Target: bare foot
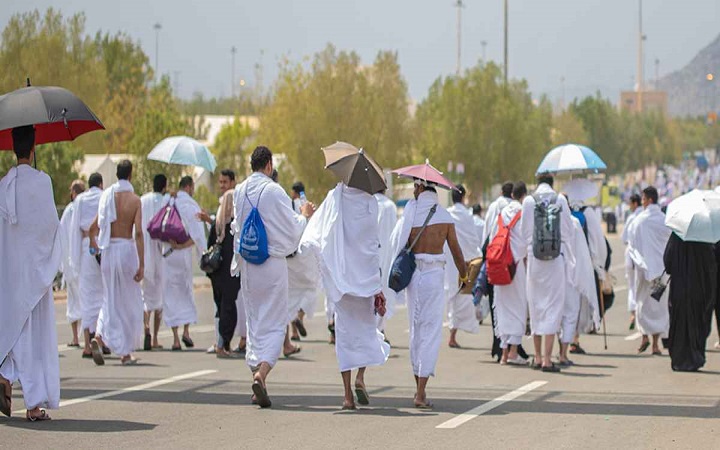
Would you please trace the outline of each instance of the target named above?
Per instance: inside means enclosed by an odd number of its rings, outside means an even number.
[[[351,401],[345,400],[343,402],[342,410],[357,410],[357,406],[355,405],[354,400],[349,400]]]

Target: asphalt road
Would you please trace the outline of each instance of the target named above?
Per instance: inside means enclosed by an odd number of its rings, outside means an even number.
[[[416,448],[717,448],[720,435],[719,407],[720,389],[720,353],[710,350],[705,370],[698,373],[672,373],[668,356],[635,355],[640,340],[628,328],[620,243],[613,237],[614,273],[618,279],[618,297],[608,316],[608,350],[604,350],[602,335],[584,336],[581,340],[589,355],[572,357],[578,365],[559,374],[546,374],[526,368],[498,366],[490,357],[491,330],[486,321],[479,335],[460,334],[461,350],[442,348],[436,377],[430,380],[428,394],[436,409],[425,413],[412,408],[414,384],[409,361],[406,311],[401,309],[388,326],[388,336],[393,344],[392,356],[384,367],[369,369],[366,380],[372,404],[356,412],[341,412],[342,386],[332,345],[328,345],[323,312],[307,322],[309,335],[302,344],[303,352],[289,360],[281,359],[269,379],[268,388],[274,404],[272,409],[262,410],[250,404],[250,373],[243,360],[219,360],[203,352],[213,341],[212,321],[213,307],[210,291],[202,288],[195,292],[201,319],[192,332],[197,349],[170,353],[169,330],[164,330],[165,351],[139,352],[140,365],[123,368],[117,358],[110,358],[102,368],[80,358],[80,351],[60,348],[62,405],[51,422],[30,424],[19,413],[12,419],[0,418],[0,448],[355,448],[367,447]],[[64,303],[57,302],[58,341],[69,341],[69,328],[64,321]],[[14,391],[14,410],[23,411],[20,388]],[[714,330],[708,346],[717,341]]]

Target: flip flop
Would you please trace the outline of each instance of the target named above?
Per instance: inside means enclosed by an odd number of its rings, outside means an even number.
[[[40,415],[38,416],[31,416],[29,410],[26,414],[26,419],[31,422],[52,420],[51,419],[51,418],[44,409],[40,409]]]
[[[455,343],[450,343],[447,345],[451,348],[459,349],[462,348],[459,344]]]
[[[559,366],[563,368],[567,368],[573,366],[574,364],[571,360],[567,360],[565,361],[560,361],[558,364]]]
[[[102,349],[102,354],[105,355],[111,355],[112,353],[110,349],[106,346],[103,346]]]
[[[434,406],[432,403],[425,401],[427,402],[421,403],[415,403],[414,407],[417,409],[422,410],[432,410]]]
[[[551,366],[545,366],[541,368],[542,372],[549,373],[557,373],[561,372],[561,369],[553,363]]]
[[[125,366],[137,365],[138,361],[136,358],[131,358],[121,362],[122,365]]]
[[[653,350],[652,355],[657,356],[662,356],[662,352],[660,351],[654,351]]]
[[[645,352],[650,346],[650,342],[649,341],[642,344],[641,345],[638,349],[637,353],[640,354]]]
[[[161,345],[156,345],[151,347],[153,348],[151,349],[155,350],[159,350],[165,348]]]
[[[151,345],[152,338],[150,334],[146,334],[144,338],[144,345],[143,347],[144,351],[151,351],[152,349],[152,343]]]
[[[4,383],[0,383],[0,412],[8,417],[11,417],[12,405],[12,399],[10,391],[9,383],[2,382]]]
[[[578,344],[571,344],[570,347],[569,352],[572,354],[586,354],[586,351]]]
[[[80,346],[80,344],[78,343],[69,343],[68,342],[67,347],[75,348],[79,348]]]
[[[354,405],[346,406],[348,405],[343,405],[342,408],[343,411],[353,411],[358,409],[356,405],[352,404]]]
[[[259,380],[255,380],[252,386],[252,390],[256,398],[257,404],[259,406],[262,408],[268,408],[272,406],[272,403],[267,393],[267,391]]]
[[[103,353],[97,340],[93,339],[91,342],[92,358],[96,365],[100,366],[104,365],[105,362],[103,357]]]
[[[294,336],[290,338],[291,341],[295,341],[297,342],[301,341],[300,337]]]
[[[183,336],[181,340],[185,345],[188,348],[192,348],[194,347],[194,343],[192,339],[189,337]]]
[[[81,356],[82,358],[91,359],[93,358],[92,353],[87,353],[83,352]]]
[[[176,346],[172,346],[171,350],[174,351],[182,351],[182,348],[179,344],[176,348]]]
[[[294,319],[293,324],[297,329],[300,336],[305,337],[307,336],[307,331],[303,323],[300,319]]]
[[[287,353],[283,353],[284,357],[287,358],[288,358],[293,355],[297,354],[301,352],[301,347],[297,346],[295,346],[293,350],[291,352]]]
[[[370,402],[368,393],[365,387],[363,386],[356,385],[355,387],[355,391],[357,398],[359,404],[364,406],[369,405]]]

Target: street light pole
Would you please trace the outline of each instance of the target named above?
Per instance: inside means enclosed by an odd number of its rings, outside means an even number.
[[[486,51],[487,41],[483,40],[482,42],[481,40],[482,52],[482,57],[483,63],[485,63],[487,62],[486,55]]]
[[[460,77],[461,67],[461,13],[463,6],[464,8],[463,0],[457,0],[454,5],[457,9],[457,49],[456,72],[456,76]]]
[[[644,37],[642,27],[642,0],[639,0],[639,12],[638,45],[637,74],[637,106],[638,112],[643,112],[643,87],[644,83],[643,66],[643,43]]]
[[[156,83],[159,78],[160,73],[159,68],[159,33],[163,26],[159,23],[155,23],[153,27],[155,31],[156,38],[155,47],[155,63],[156,79]]]
[[[231,48],[231,77],[230,81],[231,85],[231,97],[234,98],[235,96],[235,56],[237,52],[237,48],[233,45]]]
[[[508,0],[504,0],[504,82],[506,86],[508,82]]]

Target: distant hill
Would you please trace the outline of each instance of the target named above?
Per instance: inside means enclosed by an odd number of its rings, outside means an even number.
[[[669,113],[674,116],[690,116],[705,115],[714,107],[716,111],[720,108],[720,34],[713,42],[703,49],[682,69],[669,74],[659,80],[659,89],[668,92]],[[712,82],[705,79],[708,73],[715,74]]]

